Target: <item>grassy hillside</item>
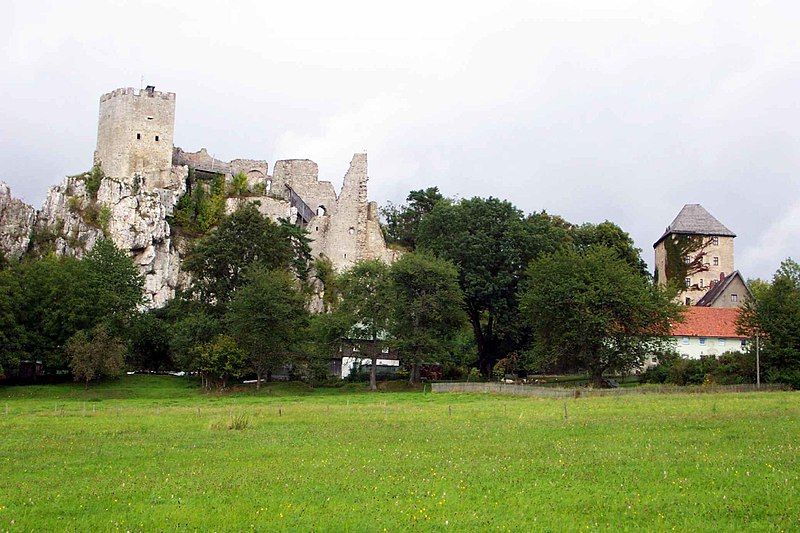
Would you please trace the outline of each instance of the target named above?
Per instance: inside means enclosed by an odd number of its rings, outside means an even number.
[[[238,530],[376,530],[418,527],[429,529],[576,529],[580,528],[693,529],[793,529],[800,521],[800,395],[793,393],[647,396],[559,400],[467,395],[436,395],[417,392],[366,393],[359,387],[322,391],[292,384],[228,395],[204,394],[184,378],[135,376],[85,391],[74,385],[0,388],[0,529],[34,530],[160,530],[187,529]],[[235,421],[245,429],[227,429]]]

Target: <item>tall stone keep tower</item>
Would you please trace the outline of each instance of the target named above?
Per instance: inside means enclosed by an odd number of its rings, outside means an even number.
[[[734,240],[736,235],[699,204],[686,204],[654,245],[656,273],[656,277],[661,285],[675,280],[686,288],[677,296],[681,303],[688,305],[696,305],[711,288],[735,272],[734,261]],[[694,244],[684,257],[670,257],[681,250],[680,243],[688,238],[693,240]],[[674,280],[674,272],[688,270],[683,274],[686,278]],[[692,266],[687,269],[676,268],[676,262]]]
[[[153,179],[160,180],[168,179],[172,164],[173,141],[175,113],[175,94],[156,91],[152,85],[136,93],[133,88],[121,88],[101,96],[99,114],[97,145],[95,156],[95,164],[99,164],[106,176],[130,182],[136,174],[143,180]]]

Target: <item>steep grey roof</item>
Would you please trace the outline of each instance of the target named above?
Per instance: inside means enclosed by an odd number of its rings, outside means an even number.
[[[673,234],[696,235],[724,236],[737,237],[734,233],[726,227],[714,217],[704,208],[699,204],[686,204],[654,245],[654,247],[664,239],[668,235]]]
[[[707,307],[712,307],[714,303],[718,298],[730,284],[734,278],[739,277],[747,292],[748,296],[752,298],[752,294],[745,280],[738,270],[736,270],[717,283],[697,302],[696,306]]]

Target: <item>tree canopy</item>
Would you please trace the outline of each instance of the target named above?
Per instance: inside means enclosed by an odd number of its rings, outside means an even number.
[[[800,264],[791,259],[784,260],[773,278],[771,284],[761,286],[754,294],[754,298],[746,301],[740,316],[740,331],[752,337],[759,336],[763,347],[761,360],[765,375],[768,381],[788,383],[800,389]]]
[[[341,275],[338,284],[342,297],[337,312],[341,314],[347,326],[349,339],[353,342],[370,341],[363,344],[364,351],[372,360],[370,375],[370,390],[377,390],[376,380],[378,352],[378,339],[387,334],[392,306],[389,291],[389,266],[379,260],[366,260],[358,263]]]
[[[541,213],[527,217],[509,202],[493,198],[473,198],[454,204],[439,203],[420,223],[418,239],[419,247],[453,263],[457,269],[467,315],[473,329],[478,350],[478,367],[484,376],[490,376],[495,363],[501,358],[522,346],[523,336],[518,318],[518,287],[528,263],[540,254],[555,251],[570,240],[569,228],[560,218]]]
[[[270,271],[260,267],[254,267],[246,274],[246,284],[236,291],[228,307],[225,317],[226,326],[231,336],[245,352],[247,364],[256,374],[258,388],[263,375],[269,380],[274,372],[280,369],[282,365],[289,361],[291,355],[299,353],[308,321],[305,298],[298,292],[296,279],[288,271],[274,270]]]
[[[397,206],[390,203],[381,211],[386,222],[383,226],[387,242],[391,244],[398,244],[410,250],[416,249],[419,225],[423,217],[432,211],[436,205],[442,202],[449,203],[439,191],[438,187],[430,187],[425,189],[413,190],[408,194],[405,205]]]
[[[533,331],[532,351],[540,367],[556,366],[573,371],[587,370],[595,384],[601,384],[603,372],[628,371],[642,364],[646,357],[658,354],[667,349],[671,323],[679,317],[681,307],[671,302],[665,291],[649,282],[639,270],[620,257],[617,250],[593,245],[584,251],[566,249],[533,261],[528,269],[526,283],[521,299],[523,317]]]
[[[208,303],[225,305],[231,298],[234,291],[245,283],[245,272],[251,265],[258,265],[266,269],[300,270],[301,274],[307,272],[307,240],[304,247],[297,229],[284,225],[277,224],[260,214],[253,204],[245,204],[230,215],[224,218],[217,228],[208,235],[196,241],[191,248],[183,266],[193,277],[193,289],[201,300]]]
[[[425,253],[408,253],[392,265],[390,273],[391,283],[389,289],[391,308],[390,328],[393,340],[398,350],[412,365],[410,380],[416,383],[419,379],[419,364],[427,362],[437,363],[455,348],[456,337],[464,320],[462,295],[458,285],[458,273],[455,267],[448,262]]]

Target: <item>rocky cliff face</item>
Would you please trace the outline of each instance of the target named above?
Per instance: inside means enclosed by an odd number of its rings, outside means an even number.
[[[180,269],[180,245],[173,239],[167,219],[179,199],[185,192],[187,171],[186,167],[173,167],[168,180],[162,187],[147,187],[136,181],[130,183],[104,177],[93,195],[87,188],[89,175],[68,177],[59,185],[51,187],[41,209],[37,213],[32,207],[12,198],[8,187],[0,182],[0,252],[9,257],[19,257],[30,247],[45,250],[50,249],[60,255],[80,257],[102,238],[110,238],[118,248],[128,251],[145,278],[145,295],[149,306],[159,307],[165,304],[185,281]]]
[[[0,180],[0,251],[6,258],[18,258],[28,249],[31,234],[34,225],[36,213],[34,208],[12,197],[10,187]]]

